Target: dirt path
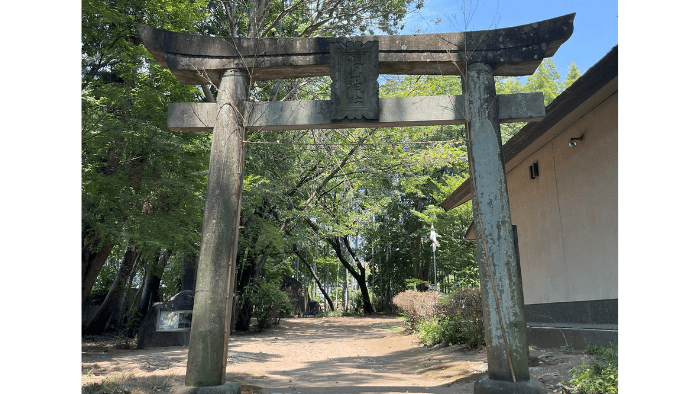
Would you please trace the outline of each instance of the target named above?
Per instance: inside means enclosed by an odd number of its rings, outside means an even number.
[[[416,335],[409,335],[402,330],[403,322],[394,316],[370,316],[366,317],[350,317],[283,319],[279,327],[264,332],[233,336],[230,343],[226,380],[238,382],[246,394],[267,393],[473,393],[474,381],[485,374],[487,367],[485,350],[470,351],[461,346],[427,348],[421,345]],[[174,347],[139,350],[118,348],[113,341],[83,341],[82,376],[83,392],[90,392],[90,384],[105,382],[128,389],[131,394],[165,392],[172,386],[184,384],[188,350],[183,347]],[[580,353],[570,353],[532,349],[531,354],[539,359],[531,364],[531,377],[544,382],[550,393],[558,392],[556,384],[568,378],[568,369],[586,357]]]

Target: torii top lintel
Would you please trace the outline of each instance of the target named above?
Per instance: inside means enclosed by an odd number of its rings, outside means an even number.
[[[458,33],[382,36],[358,36],[351,39],[360,42],[379,41],[379,74],[434,75],[459,75],[458,64],[479,62],[491,65],[498,76],[517,76],[532,75],[544,58],[553,56],[561,45],[573,34],[574,13],[555,18],[516,27]],[[318,37],[306,38],[265,38],[259,39],[212,37],[173,32],[139,25],[138,30],[144,45],[161,65],[170,69],[180,82],[187,84],[218,84],[221,72],[232,68],[249,69],[254,80],[287,79],[330,75],[330,62],[329,43],[348,40],[348,38]]]

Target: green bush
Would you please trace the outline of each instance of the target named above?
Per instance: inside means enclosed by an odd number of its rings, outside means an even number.
[[[422,322],[419,328],[419,337],[422,342],[428,345],[434,345],[442,343],[448,345],[464,344],[473,349],[484,345],[485,341],[483,323],[479,320],[443,317],[430,321],[426,321]]]
[[[443,297],[434,291],[424,292],[419,292],[408,290],[401,293],[394,297],[393,301],[400,309],[411,329],[418,331],[420,340],[427,345],[432,345],[443,343],[448,345],[465,344],[472,348],[476,348],[485,344],[485,340],[482,314],[480,293],[478,289],[458,289],[451,296]]]
[[[580,364],[570,370],[571,376],[569,383],[580,394],[618,394],[618,353],[617,346],[605,347],[593,345],[589,345],[586,349],[587,352],[593,355],[594,359],[590,364]]]
[[[419,326],[419,337],[422,342],[429,345],[432,345],[440,343],[442,339],[440,339],[444,336],[442,319],[437,319],[433,320],[422,320]]]
[[[464,344],[471,348],[476,348],[485,344],[485,340],[481,305],[480,292],[476,289],[459,289],[446,299],[442,300],[444,304],[443,315],[431,321],[426,320],[422,321],[419,328],[420,340],[426,344],[431,345],[442,343],[449,345]]]
[[[275,324],[278,324],[283,316],[288,316],[292,311],[293,307],[286,293],[277,286],[264,280],[261,280],[256,283],[246,288],[244,296],[250,299],[252,304],[253,309],[252,316],[257,319],[257,329],[260,330],[270,327]]]

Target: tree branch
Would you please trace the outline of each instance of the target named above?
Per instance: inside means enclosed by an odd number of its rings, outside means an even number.
[[[278,24],[281,19],[289,13],[293,11],[301,5],[307,1],[305,0],[300,0],[300,1],[281,11],[279,15],[271,23],[268,27],[260,36],[265,37],[271,30],[273,28]]]
[[[313,278],[317,284],[318,287],[321,291],[325,299],[328,301],[331,311],[334,311],[334,307],[333,303],[331,299],[324,289],[315,271],[302,255],[298,249],[296,243],[293,246],[293,251],[306,266],[311,273]]]

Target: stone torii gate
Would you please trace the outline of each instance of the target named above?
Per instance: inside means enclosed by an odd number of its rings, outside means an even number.
[[[529,376],[521,277],[516,261],[499,126],[500,122],[539,121],[545,115],[542,92],[496,96],[494,76],[522,76],[532,74],[544,58],[551,57],[572,34],[575,13],[526,25],[495,30],[425,35],[248,39],[199,36],[137,26],[144,45],[161,65],[170,69],[182,84],[218,84],[217,103],[173,103],[168,108],[168,127],[172,130],[213,131],[207,191],[185,386],[175,390],[181,393],[240,393],[238,385],[225,382],[237,249],[246,131],[447,125],[465,124],[473,198],[489,374],[475,384],[475,393],[539,393],[543,387]],[[463,95],[378,99],[378,74],[435,75],[461,75]],[[328,76],[332,78],[330,101],[248,102],[251,81]]]

